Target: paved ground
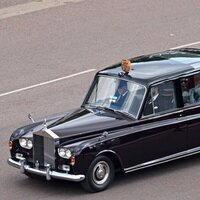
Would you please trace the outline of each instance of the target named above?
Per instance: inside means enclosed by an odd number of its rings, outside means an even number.
[[[0,199],[4,200],[17,199],[46,199],[50,200],[59,199],[120,199],[156,200],[175,199],[179,200],[190,199],[195,200],[200,198],[199,188],[200,182],[200,160],[198,156],[185,159],[124,176],[118,176],[110,189],[99,194],[87,194],[77,184],[60,181],[47,182],[42,180],[31,180],[20,174],[14,169],[7,165],[6,160],[9,155],[7,144],[10,134],[15,128],[28,123],[27,113],[32,113],[36,119],[41,119],[54,114],[63,112],[80,105],[94,75],[95,71],[90,72],[60,81],[6,95],[6,93],[62,77],[92,69],[99,69],[117,62],[125,57],[131,57],[141,54],[149,53],[187,44],[197,43],[191,47],[200,47],[200,34],[199,15],[200,4],[199,0],[156,0],[152,1],[146,0],[87,0],[79,2],[67,2],[63,5],[12,17],[0,20],[0,111],[0,167]],[[8,1],[1,1],[0,11],[6,7],[31,1]]]
[[[4,8],[17,5],[22,4],[33,1],[31,0],[1,0],[0,3],[0,8]]]

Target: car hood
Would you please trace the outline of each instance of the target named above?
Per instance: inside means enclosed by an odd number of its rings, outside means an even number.
[[[110,113],[104,110],[79,108],[76,111],[72,113],[67,115],[48,126],[53,132],[61,138],[66,137],[68,137],[78,135],[86,135],[88,134],[101,132],[105,130],[111,130],[116,129],[116,128],[127,124],[131,121],[124,117],[118,115],[114,113]]]
[[[117,129],[133,122],[135,120],[131,120],[123,116],[118,115],[118,114],[105,111],[106,110],[92,109],[79,108],[74,111],[67,113],[47,119],[46,122],[47,128],[52,130],[60,139],[60,143],[76,139],[74,140],[80,139],[84,137],[88,137],[90,138],[96,135],[103,133],[103,131],[109,131]],[[11,140],[18,139],[23,136],[32,137],[34,133],[41,131],[44,127],[44,121],[40,121],[25,126],[15,130],[11,136]]]

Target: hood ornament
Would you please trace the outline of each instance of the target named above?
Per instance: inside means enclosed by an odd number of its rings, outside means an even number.
[[[29,112],[28,117],[32,122],[33,123],[36,121],[33,119],[31,114]]]

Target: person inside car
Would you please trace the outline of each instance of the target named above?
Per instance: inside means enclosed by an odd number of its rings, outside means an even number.
[[[164,83],[166,84],[157,85],[152,87],[149,94],[148,98],[147,103],[145,106],[144,112],[143,114],[144,116],[148,115],[165,111],[172,109],[176,106],[175,102],[174,93],[173,87],[168,87],[170,86],[169,83]]]
[[[122,108],[123,105],[129,93],[129,91],[127,87],[127,81],[123,80],[120,80],[119,84],[114,96],[115,96],[115,100],[111,103],[111,108],[118,109]]]

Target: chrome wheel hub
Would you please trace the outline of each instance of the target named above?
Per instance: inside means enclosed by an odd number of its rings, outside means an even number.
[[[93,175],[92,173],[94,183],[99,185],[104,184],[107,180],[110,174],[110,168],[107,162],[103,161],[98,162],[96,165],[95,164],[93,171]]]

